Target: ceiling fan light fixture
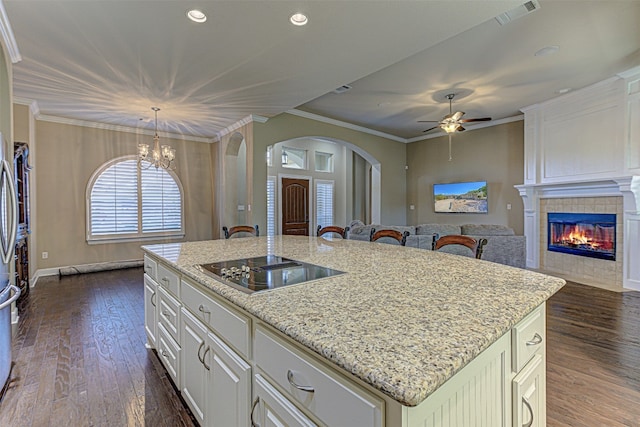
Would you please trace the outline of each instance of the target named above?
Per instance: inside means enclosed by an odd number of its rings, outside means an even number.
[[[192,21],[198,23],[202,23],[206,22],[207,18],[207,17],[204,12],[201,11],[196,9],[192,9],[194,10],[189,10],[187,13],[187,17]]]

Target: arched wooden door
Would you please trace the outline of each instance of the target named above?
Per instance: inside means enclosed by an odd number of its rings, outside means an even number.
[[[282,225],[281,229],[283,235],[309,235],[309,180],[305,179],[282,178]]]

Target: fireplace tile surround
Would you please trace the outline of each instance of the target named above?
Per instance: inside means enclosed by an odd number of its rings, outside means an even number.
[[[640,175],[618,179],[564,183],[526,185],[516,186],[520,193],[525,207],[525,234],[527,242],[527,267],[570,280],[615,291],[640,290],[640,245]],[[548,212],[600,213],[616,213],[616,261],[603,260],[547,251],[547,216]]]
[[[547,214],[556,212],[579,213],[603,213],[616,214],[616,254],[623,254],[623,201],[621,196],[618,197],[576,197],[540,199],[539,231],[540,251],[539,257],[540,261],[539,268],[544,271],[558,274],[569,279],[582,283],[618,290],[623,287],[623,256],[617,256],[616,261],[582,257],[570,254],[554,252],[547,250],[548,239],[547,220]]]

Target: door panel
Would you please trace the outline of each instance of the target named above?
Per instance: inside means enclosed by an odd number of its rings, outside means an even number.
[[[309,235],[309,180],[305,179],[282,178],[282,235]]]

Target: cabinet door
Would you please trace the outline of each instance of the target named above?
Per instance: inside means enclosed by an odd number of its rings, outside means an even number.
[[[542,427],[546,426],[546,415],[545,406],[546,402],[545,385],[545,366],[543,356],[539,354],[533,358],[513,380],[513,427]]]
[[[207,377],[208,384],[207,407],[209,415],[207,425],[211,427],[246,426],[250,425],[251,379],[251,367],[218,337],[210,332],[208,336],[208,346],[203,356],[205,366],[208,370]]]
[[[203,356],[206,350],[207,342],[207,331],[203,324],[192,316],[188,311],[183,308],[181,319],[181,339],[182,355],[181,359],[182,381],[182,388],[181,392],[184,399],[191,409],[195,417],[203,427],[205,424],[207,405],[206,395],[207,379],[207,371],[203,362]]]
[[[294,427],[308,427],[316,425],[299,410],[272,386],[268,382],[265,378],[258,374],[255,374],[255,397],[254,406],[251,413],[251,419],[252,425],[262,427],[281,427],[285,426]]]
[[[144,280],[144,299],[145,321],[145,328],[147,336],[147,348],[156,348],[157,320],[157,297],[156,293],[157,289],[157,284],[149,277],[145,273]]]

